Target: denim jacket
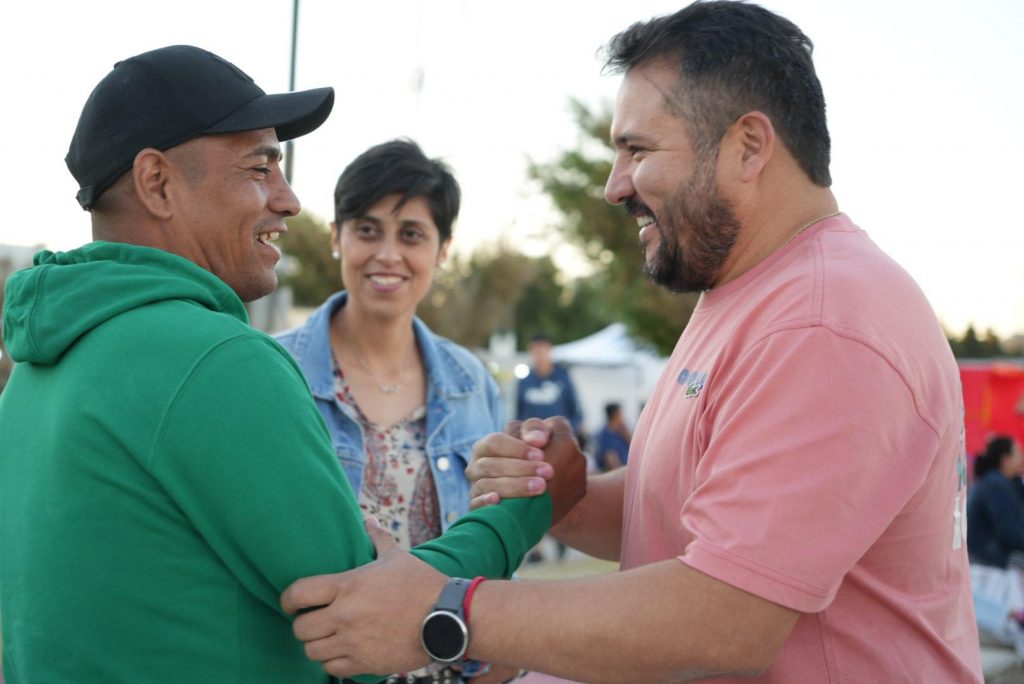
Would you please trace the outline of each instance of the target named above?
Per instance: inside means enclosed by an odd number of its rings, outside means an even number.
[[[486,434],[502,430],[503,418],[498,387],[479,360],[463,347],[434,334],[419,318],[414,318],[413,327],[423,357],[427,378],[426,451],[436,487],[443,530],[447,530],[469,508],[469,484],[464,471],[470,460],[473,444]],[[304,325],[276,335],[277,339],[292,355],[305,375],[316,403],[326,422],[336,454],[357,496],[360,490],[365,462],[364,435],[352,409],[338,401],[335,395],[330,340],[330,317],[347,301],[347,292],[341,291],[333,295],[312,314]]]

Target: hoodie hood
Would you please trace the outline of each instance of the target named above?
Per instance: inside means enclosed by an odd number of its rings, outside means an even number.
[[[99,325],[124,312],[164,300],[191,300],[206,308],[233,316],[248,323],[247,311],[238,296],[219,278],[184,258],[158,249],[118,243],[96,242],[68,252],[41,251],[34,256],[34,266],[11,275],[6,283],[3,313],[3,341],[14,361],[53,365],[77,339]]]

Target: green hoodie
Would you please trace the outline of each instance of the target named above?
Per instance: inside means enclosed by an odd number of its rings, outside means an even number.
[[[296,363],[272,338],[248,326],[244,304],[219,278],[180,257],[151,248],[100,242],[66,253],[39,252],[34,267],[12,275],[7,284],[2,335],[16,366],[0,399],[0,609],[3,625],[3,666],[7,684],[46,682],[189,682],[290,683],[327,681],[318,663],[308,661],[278,603],[280,592],[299,577],[347,570],[371,561],[374,553],[355,497],[333,453],[326,429]],[[465,516],[442,537],[413,551],[446,575],[508,577],[550,524],[550,498],[509,501]]]

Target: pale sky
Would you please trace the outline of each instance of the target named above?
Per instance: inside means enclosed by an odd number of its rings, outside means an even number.
[[[833,187],[842,208],[917,279],[946,327],[958,333],[971,321],[980,329],[994,327],[1003,337],[1024,330],[1024,221],[1016,200],[1024,195],[1024,41],[1024,2],[1013,0],[766,0],[760,3],[796,22],[815,42],[815,62],[824,88],[833,143]],[[350,159],[369,146],[401,135],[416,138],[428,154],[448,160],[464,188],[463,210],[455,235],[455,248],[466,250],[500,237],[533,253],[557,245],[549,203],[525,178],[526,159],[546,161],[578,142],[567,104],[571,96],[595,105],[614,97],[620,77],[601,75],[596,50],[629,23],[680,9],[683,1],[528,0],[504,4],[486,0],[399,0],[368,2],[301,0],[296,88],[334,86],[337,98],[332,117],[316,132],[296,142],[294,186],[307,211],[329,218],[335,179]],[[269,93],[288,89],[292,0],[178,0],[172,4],[123,0],[5,1],[0,12],[4,35],[0,45],[0,117],[9,154],[0,176],[7,219],[0,224],[0,243],[70,249],[90,240],[88,215],[75,203],[76,185],[62,162],[81,108],[91,89],[119,59],[169,44],[190,42],[232,60]]]

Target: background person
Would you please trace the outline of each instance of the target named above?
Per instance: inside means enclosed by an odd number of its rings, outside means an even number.
[[[811,60],[811,42],[793,23],[752,3],[713,1],[694,3],[674,14],[635,24],[611,40],[609,65],[624,72],[610,131],[616,152],[604,195],[636,217],[647,270],[653,281],[671,290],[703,293],[637,425],[627,468],[589,477],[586,497],[554,531],[565,541],[595,556],[621,561],[622,573],[562,582],[483,582],[474,594],[470,622],[470,654],[586,682],[663,682],[725,677],[725,681],[806,682],[982,682],[962,513],[966,492],[962,396],[957,367],[942,328],[916,283],[839,210],[832,191],[824,97]],[[445,581],[437,572],[377,538],[381,552],[373,570],[300,580],[284,596],[289,609],[331,604],[296,618],[295,629],[312,657],[344,670],[424,658],[413,638]],[[518,476],[533,476],[530,454],[551,430],[542,421],[526,421],[520,435],[492,435],[479,442],[469,474],[484,501],[530,492]],[[406,651],[381,648],[382,634],[405,634]],[[378,601],[390,586],[417,587],[400,601]],[[573,447],[562,439],[545,448],[553,456]]]
[[[333,295],[301,326],[276,337],[301,367],[330,432],[333,447],[366,516],[372,514],[405,550],[437,537],[469,509],[469,484],[464,473],[475,442],[486,434],[500,429],[504,423],[497,384],[471,352],[435,334],[415,315],[417,306],[429,292],[436,268],[445,261],[460,203],[460,187],[444,163],[427,158],[414,141],[396,140],[371,147],[350,163],[339,176],[335,191],[335,221],[331,224],[332,243],[346,289]],[[500,680],[515,675],[515,668],[504,672],[496,671],[475,681]],[[540,464],[543,473],[550,473],[548,464]]]
[[[612,402],[605,405],[606,423],[596,437],[595,442],[594,458],[599,472],[607,472],[623,466],[627,463],[631,433],[625,422],[624,415],[620,404]]]
[[[1024,504],[1013,484],[1013,478],[1019,477],[1024,467],[1024,456],[1017,441],[1007,435],[993,437],[987,444],[985,451],[978,455],[974,464],[974,481],[967,500],[968,548],[971,562],[1005,569],[1013,552],[1024,552]]]
[[[545,332],[536,332],[527,345],[531,363],[528,375],[517,382],[515,419],[522,421],[532,417],[544,419],[556,416],[563,416],[568,419],[575,434],[580,436],[582,428],[582,413],[577,397],[575,386],[567,370],[553,361],[552,354],[552,342]]]
[[[528,351],[531,361],[528,375],[517,382],[515,419],[521,421],[531,418],[549,418],[561,415],[568,420],[582,449],[587,441],[582,429],[582,413],[577,397],[575,386],[567,369],[555,363],[552,356],[552,342],[546,332],[538,331],[531,338],[528,344]],[[527,557],[528,562],[540,562],[544,558],[540,545],[531,550]],[[564,543],[556,539],[554,543],[558,560],[564,559],[567,549]]]

